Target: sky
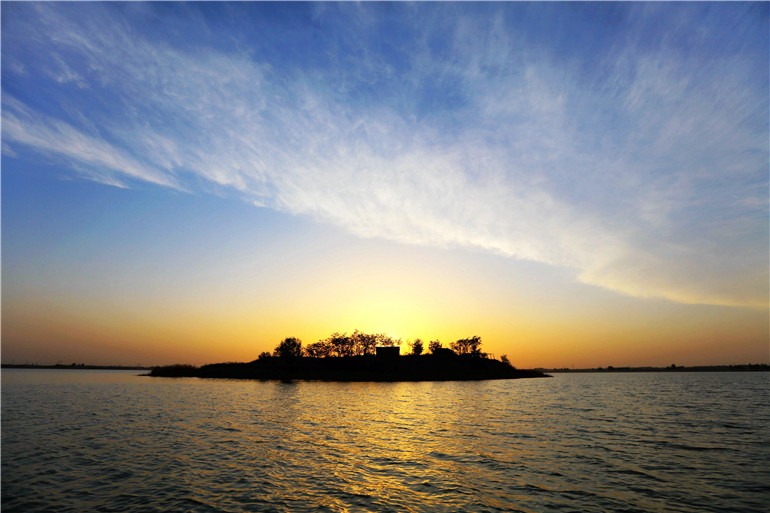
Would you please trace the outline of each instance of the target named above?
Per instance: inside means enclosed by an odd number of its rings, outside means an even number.
[[[72,3],[2,2],[2,359],[4,363],[169,364],[251,360],[291,335],[309,344],[336,332],[381,332],[403,339],[454,341],[477,334],[495,357],[504,354],[518,367],[571,367],[764,363],[770,361],[769,324],[769,5],[765,3]]]

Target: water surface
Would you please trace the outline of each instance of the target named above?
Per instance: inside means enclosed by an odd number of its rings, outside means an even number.
[[[274,382],[137,377],[137,371],[54,370],[9,369],[2,372],[2,511],[479,511],[758,511],[770,511],[770,414],[768,373],[557,374],[554,378],[465,382],[379,383]]]

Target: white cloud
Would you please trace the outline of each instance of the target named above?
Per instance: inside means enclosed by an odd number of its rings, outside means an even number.
[[[18,143],[31,147],[41,152],[61,156],[70,160],[82,170],[94,167],[104,170],[88,172],[89,177],[108,184],[115,185],[123,183],[113,174],[124,175],[134,179],[176,188],[180,188],[172,176],[166,175],[140,163],[114,146],[102,140],[87,135],[65,122],[45,116],[33,111],[14,98],[5,93],[3,100],[2,121],[3,135],[6,141]]]
[[[767,176],[756,175],[767,170],[767,131],[752,125],[757,94],[740,86],[749,68],[744,63],[715,61],[698,69],[662,47],[639,54],[637,48],[613,54],[617,64],[609,88],[596,89],[576,81],[558,63],[528,55],[495,19],[490,31],[476,22],[457,23],[451,63],[436,59],[426,45],[415,49],[405,73],[399,76],[384,63],[378,72],[404,87],[403,91],[382,90],[367,102],[345,101],[358,81],[378,79],[370,51],[363,70],[279,69],[243,53],[183,50],[138,36],[108,17],[78,21],[58,15],[56,9],[39,7],[49,43],[85,61],[84,70],[70,70],[71,82],[83,88],[82,80],[111,92],[102,109],[96,101],[87,124],[71,115],[68,122],[38,113],[7,94],[3,102],[4,153],[18,144],[65,157],[89,179],[124,187],[126,178],[177,188],[200,188],[218,193],[231,189],[257,205],[333,223],[364,237],[379,237],[415,244],[470,247],[573,269],[579,280],[628,294],[687,302],[761,306],[767,304],[766,198]],[[456,88],[466,107],[450,111],[421,113],[413,95],[436,82]]]

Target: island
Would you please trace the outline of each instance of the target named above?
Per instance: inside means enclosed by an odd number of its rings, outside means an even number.
[[[551,377],[542,371],[516,369],[504,354],[499,360],[480,350],[481,340],[476,336],[456,341],[447,349],[438,341],[430,342],[428,354],[423,354],[423,345],[420,338],[408,344],[412,352],[405,355],[400,354],[401,341],[392,339],[382,334],[366,334],[357,331],[350,335],[335,333],[330,337],[305,347],[298,338],[286,338],[270,353],[264,352],[254,361],[242,363],[235,362],[210,364],[201,366],[178,364],[151,368],[150,377],[184,377],[274,380],[363,381],[442,381],[507,379]]]

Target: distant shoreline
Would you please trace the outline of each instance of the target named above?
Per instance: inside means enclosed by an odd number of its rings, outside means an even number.
[[[739,365],[729,365],[658,367],[607,367],[576,369],[562,368],[537,368],[533,370],[545,373],[616,373],[639,372],[770,372],[770,364],[741,364]],[[1,364],[0,369],[47,369],[70,370],[151,370],[164,367],[162,366],[136,366],[71,364],[65,365],[60,364],[50,365],[26,364]]]
[[[692,367],[681,366],[659,367],[605,367],[581,369],[557,368],[551,369],[537,368],[537,370],[550,373],[611,373],[644,372],[765,372],[770,371],[770,364],[742,364],[739,365],[690,366]]]
[[[60,364],[50,365],[24,364],[2,364],[0,368],[5,369],[46,369],[69,370],[150,370],[154,367],[148,366],[111,366],[99,365],[73,364],[64,365]]]

